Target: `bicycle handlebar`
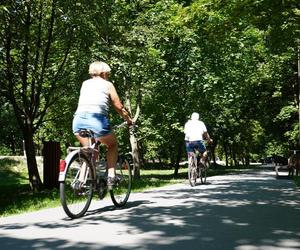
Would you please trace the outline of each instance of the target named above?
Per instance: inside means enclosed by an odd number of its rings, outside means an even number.
[[[133,128],[137,127],[135,124],[129,125],[128,124],[126,121],[118,125],[113,126],[113,129],[117,129],[122,128],[128,126],[129,128]]]
[[[116,129],[124,127],[127,125],[127,122],[122,122],[121,124],[113,126],[113,129]]]

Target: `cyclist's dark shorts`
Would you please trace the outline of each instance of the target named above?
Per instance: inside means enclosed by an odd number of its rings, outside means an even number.
[[[187,154],[188,153],[193,152],[194,148],[198,148],[199,151],[202,152],[206,151],[206,148],[202,140],[198,140],[200,141],[185,141],[186,147]]]
[[[97,138],[111,133],[110,124],[108,119],[105,115],[101,114],[93,113],[76,113],[74,116],[72,127],[74,135],[78,134],[79,130],[82,129],[88,129],[93,131],[94,133],[94,137]]]

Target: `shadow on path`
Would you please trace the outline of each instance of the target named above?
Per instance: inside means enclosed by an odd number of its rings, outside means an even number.
[[[132,195],[131,200],[124,209],[116,209],[112,206],[106,206],[99,209],[90,210],[86,216],[77,220],[61,220],[26,223],[7,223],[0,226],[0,241],[1,249],[130,249],[232,249],[242,250],[265,249],[300,249],[300,194],[291,181],[284,179],[277,180],[269,171],[264,170],[259,172],[209,178],[209,185],[200,185],[194,188],[184,185],[176,185]],[[31,228],[36,233],[31,236],[23,236],[23,230]],[[10,236],[9,231],[14,231],[16,237]],[[51,229],[48,234],[43,231]],[[73,233],[73,239],[68,235]]]

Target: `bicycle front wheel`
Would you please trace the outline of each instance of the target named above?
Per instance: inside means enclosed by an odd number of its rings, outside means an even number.
[[[207,171],[207,166],[206,166],[203,164],[201,164],[199,168],[199,170],[200,174],[199,172],[200,179],[202,184],[205,184],[206,183]]]
[[[128,200],[131,191],[132,177],[132,170],[131,166],[126,159],[121,159],[117,162],[116,169],[116,183],[113,189],[111,191],[110,189],[110,194],[113,204],[117,207],[121,207],[125,205]]]
[[[92,199],[93,193],[93,184],[94,180],[93,173],[90,162],[85,155],[80,154],[76,154],[71,160],[67,167],[65,180],[60,183],[60,195],[61,203],[66,214],[71,218],[78,218],[84,215],[88,209],[90,205]]]
[[[193,187],[196,185],[197,177],[197,168],[196,163],[194,159],[194,157],[190,157],[189,159],[188,170],[188,176],[190,185]]]

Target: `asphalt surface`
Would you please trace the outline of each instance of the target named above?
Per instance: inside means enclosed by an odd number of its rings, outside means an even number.
[[[79,219],[71,220],[65,215],[61,207],[9,217],[0,218],[0,250],[25,249],[139,249],[202,249],[271,250],[300,249],[300,194],[292,180],[285,178],[275,179],[275,172],[267,169],[262,169],[258,171],[247,172],[237,175],[232,175],[209,177],[206,185],[199,185],[193,188],[187,183],[169,186],[141,193],[132,194],[126,207],[122,209],[115,209],[109,198],[102,201],[93,201],[89,210],[85,216]]]

